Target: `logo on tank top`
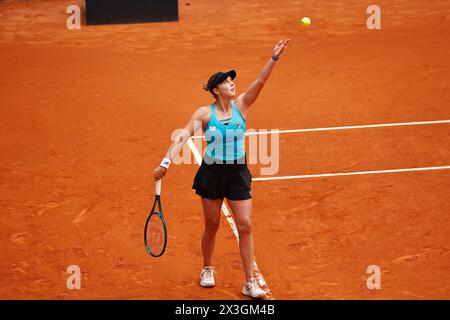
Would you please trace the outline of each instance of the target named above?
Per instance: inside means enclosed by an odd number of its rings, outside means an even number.
[[[216,130],[216,127],[214,126],[210,126],[209,130],[214,131]]]
[[[236,125],[237,128],[241,128],[241,124],[238,122]]]

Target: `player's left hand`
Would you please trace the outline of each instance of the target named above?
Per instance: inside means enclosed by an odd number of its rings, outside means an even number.
[[[280,40],[274,48],[273,51],[273,56],[276,58],[278,58],[281,54],[286,46],[290,40],[291,39],[283,39],[285,40]]]

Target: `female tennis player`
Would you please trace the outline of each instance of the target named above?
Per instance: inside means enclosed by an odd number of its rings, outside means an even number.
[[[201,123],[207,143],[206,149],[202,163],[194,178],[193,187],[201,198],[204,216],[205,226],[201,241],[201,246],[203,257],[203,268],[200,275],[200,284],[204,287],[211,287],[215,285],[212,257],[215,241],[215,237],[219,227],[221,206],[225,197],[234,215],[239,235],[240,251],[246,279],[242,292],[245,295],[255,298],[264,297],[265,291],[259,287],[254,274],[254,250],[251,217],[252,211],[251,174],[247,166],[244,144],[244,134],[246,127],[246,120],[250,106],[254,103],[269,77],[277,61],[288,43],[289,39],[278,41],[273,50],[272,55],[261,71],[258,77],[245,92],[241,94],[234,100],[236,93],[236,88],[233,81],[236,76],[236,71],[220,72],[213,74],[203,88],[211,93],[215,100],[211,105],[202,106],[196,110],[183,131],[174,139],[161,163],[154,171],[154,179],[159,180],[163,178],[173,159],[180,151],[185,142],[193,135],[197,124]]]

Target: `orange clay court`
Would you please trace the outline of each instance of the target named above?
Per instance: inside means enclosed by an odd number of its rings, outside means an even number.
[[[211,102],[211,96],[200,87],[214,71],[235,69],[238,95],[253,81],[270,55],[274,44],[283,37],[292,39],[247,118],[247,128],[289,130],[444,120],[450,120],[450,3],[446,1],[376,1],[381,9],[381,30],[366,29],[368,1],[193,1],[179,0],[180,22],[91,26],[83,23],[80,31],[66,29],[66,8],[73,3],[82,6],[84,1],[0,1],[0,228],[0,299],[247,299],[240,294],[243,276],[237,241],[223,215],[214,253],[216,288],[202,289],[197,281],[201,267],[200,239],[203,223],[200,199],[191,188],[198,164],[172,165],[162,184],[162,203],[169,234],[168,249],[162,258],[150,258],[143,245],[143,227],[154,197],[153,171],[168,148],[173,130],[184,126],[195,109]],[[341,176],[318,176],[288,179],[260,180],[259,165],[249,166],[253,176],[253,228],[256,262],[275,299],[450,299],[450,122],[417,125],[284,133],[280,134],[280,170],[274,177],[434,167],[442,169]],[[67,266],[78,265],[81,269],[81,290],[67,290]],[[366,285],[369,265],[379,265],[381,272],[381,289],[369,290]],[[311,17],[312,25],[304,28],[298,22],[302,16]]]

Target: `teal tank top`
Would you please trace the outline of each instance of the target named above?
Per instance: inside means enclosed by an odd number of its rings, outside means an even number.
[[[217,118],[215,104],[212,104],[211,116],[205,128],[205,136],[207,144],[205,154],[210,158],[223,161],[232,160],[236,160],[245,157],[245,138],[246,122],[242,115],[233,101],[232,102],[232,116],[230,121],[227,125],[223,123]]]

